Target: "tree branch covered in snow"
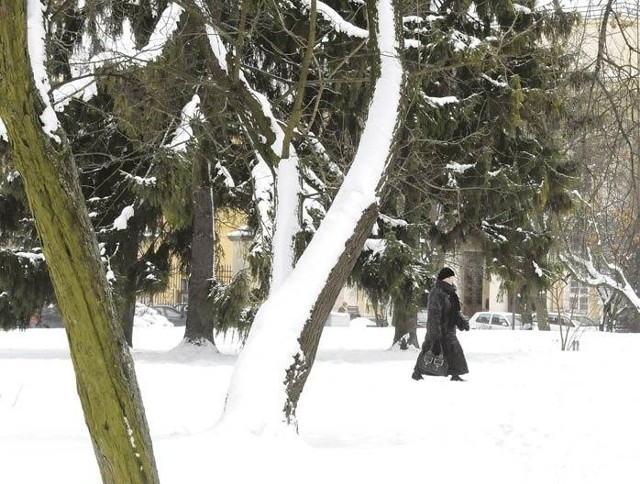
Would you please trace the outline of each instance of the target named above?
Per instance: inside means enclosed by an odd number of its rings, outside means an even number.
[[[336,32],[340,32],[352,37],[362,38],[365,39],[369,37],[369,33],[368,30],[358,27],[347,21],[336,11],[325,3],[318,0],[317,5],[317,10],[321,17],[322,17],[332,25]],[[311,0],[300,0],[306,9],[310,9],[312,2]]]
[[[43,4],[38,0],[29,0],[27,3],[27,24],[28,40],[29,58],[36,88],[44,105],[44,109],[39,117],[42,124],[43,130],[47,135],[58,143],[62,140],[54,133],[59,129],[60,125],[49,98],[50,82],[45,66],[46,53],[45,42],[45,33],[43,13],[45,8]]]
[[[588,285],[598,287],[604,286],[614,291],[621,293],[636,309],[640,314],[640,298],[637,292],[631,285],[626,278],[622,269],[618,266],[609,262],[602,256],[603,262],[610,274],[605,274],[596,267],[591,253],[589,251],[587,260],[575,255],[561,255],[560,258],[575,278],[581,282]]]
[[[196,93],[192,98],[190,102],[186,104],[182,110],[181,115],[180,124],[176,129],[172,141],[169,143],[168,148],[176,152],[180,152],[184,153],[186,151],[188,142],[193,138],[193,129],[191,126],[191,122],[195,120],[202,120],[203,117],[200,111],[200,98]]]
[[[147,44],[138,50],[135,46],[135,40],[128,20],[123,23],[122,33],[118,38],[101,37],[100,42],[104,47],[104,51],[94,55],[90,55],[92,42],[88,33],[84,37],[81,46],[70,60],[70,65],[73,76],[72,80],[56,88],[53,92],[54,105],[57,111],[62,111],[73,98],[80,98],[87,101],[97,94],[97,87],[95,82],[94,73],[106,64],[114,65],[121,69],[134,65],[142,65],[152,62],[162,54],[165,45],[170,40],[177,29],[179,19],[185,9],[173,2],[168,4],[158,20]]]
[[[261,152],[256,145],[256,155],[257,163],[253,171],[255,187],[255,197],[261,219],[262,233],[259,237],[260,245],[266,240],[271,239],[273,249],[272,276],[271,280],[272,288],[277,287],[292,270],[294,262],[294,239],[300,230],[300,201],[304,193],[314,192],[307,184],[301,181],[298,153],[291,141],[291,135],[297,127],[299,116],[295,116],[296,108],[293,109],[294,113],[288,123],[281,122],[276,116],[268,97],[255,89],[240,69],[237,73],[239,84],[257,104],[268,124],[272,141],[268,153]],[[212,51],[221,69],[227,76],[231,76],[232,70],[227,64],[228,51],[218,30],[208,23],[206,29]],[[310,211],[315,210],[323,211],[323,207],[311,197],[306,197],[302,207],[302,220],[311,220]],[[305,88],[304,77],[297,87],[298,91]],[[271,161],[274,166],[273,171],[268,167],[267,160]],[[300,92],[296,99],[303,99]],[[251,130],[247,127],[246,131],[249,135]],[[272,220],[275,213],[275,226]],[[259,144],[264,148],[264,143]],[[274,180],[272,174],[276,175]]]
[[[257,434],[279,427],[283,421],[294,422],[297,399],[312,365],[317,345],[303,348],[302,335],[313,322],[322,324],[330,308],[316,320],[311,317],[336,268],[361,223],[378,203],[378,189],[388,163],[397,126],[403,76],[403,71],[396,49],[395,15],[391,0],[379,0],[377,4],[379,20],[378,42],[381,72],[375,87],[366,122],[353,163],[339,191],[318,230],[291,273],[276,291],[272,292],[257,314],[245,347],[236,365],[226,402],[223,424],[239,426]],[[365,237],[371,227],[364,225]],[[345,280],[333,282],[339,287]]]

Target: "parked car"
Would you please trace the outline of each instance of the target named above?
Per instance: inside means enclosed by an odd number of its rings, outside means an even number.
[[[574,319],[578,321],[579,322],[581,326],[587,326],[592,327],[598,330],[600,326],[600,322],[594,320],[586,316],[582,315],[574,315]]]
[[[150,307],[156,310],[159,314],[165,317],[176,326],[184,326],[186,323],[187,315],[186,310],[180,310],[173,306],[169,305],[155,305]]]
[[[34,327],[49,328],[60,328],[64,327],[62,316],[56,305],[50,305],[43,308],[39,316],[37,323]]]
[[[578,330],[576,329],[585,330],[598,330],[599,328],[598,323],[585,316],[577,315],[573,315],[573,319],[569,314],[550,312],[547,315],[547,320],[551,330],[558,330],[562,328],[564,330]],[[534,313],[533,318],[534,323],[537,327],[537,315]]]
[[[485,311],[481,312],[476,312],[469,320],[470,329],[491,329],[506,330],[511,329],[514,315],[513,313],[506,312]],[[532,329],[532,325],[524,323],[520,314],[516,313],[515,316],[515,323],[514,328],[519,330],[524,329],[528,330]]]

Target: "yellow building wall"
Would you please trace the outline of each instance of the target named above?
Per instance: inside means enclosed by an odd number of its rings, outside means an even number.
[[[234,248],[233,244],[229,238],[229,234],[246,224],[246,215],[240,212],[227,210],[218,210],[215,214],[215,219],[216,253],[217,279],[223,282],[228,283],[231,279]],[[187,302],[187,288],[188,274],[181,271],[178,261],[174,258],[171,265],[172,267],[169,277],[168,285],[165,291],[156,294],[152,297],[145,300],[146,304],[168,304],[173,305]]]

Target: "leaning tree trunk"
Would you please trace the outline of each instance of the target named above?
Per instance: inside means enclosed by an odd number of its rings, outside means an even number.
[[[314,362],[323,328],[326,320],[360,253],[378,215],[378,204],[372,204],[364,210],[356,226],[352,235],[345,243],[344,250],[330,272],[325,284],[314,303],[310,318],[304,325],[299,339],[300,351],[293,356],[293,364],[286,370],[286,378],[285,383],[287,399],[283,410],[286,422],[296,424],[295,415],[299,399]]]
[[[201,345],[208,341],[215,345],[213,331],[214,321],[208,296],[210,288],[210,282],[214,276],[214,254],[213,201],[208,172],[205,165],[209,161],[199,158],[194,161],[194,186],[193,205],[194,209],[190,264],[190,272],[188,290],[188,308],[184,339],[193,344]]]
[[[322,329],[332,306],[352,267],[377,216],[379,191],[386,173],[398,124],[403,73],[396,47],[395,18],[391,0],[379,0],[374,17],[380,21],[371,25],[372,33],[380,28],[378,36],[380,72],[369,111],[368,117],[354,161],[336,197],[314,237],[300,258],[295,268],[259,309],[245,346],[237,362],[229,390],[221,424],[244,428],[253,433],[262,433],[280,427],[284,423],[296,425],[295,415],[297,404],[314,361]],[[375,2],[368,2],[368,8],[376,10]]]
[[[111,484],[131,483],[150,484],[159,482],[149,431],[131,357],[115,312],[104,269],[101,265],[97,242],[83,199],[75,163],[65,138],[56,143],[44,134],[39,116],[44,107],[43,100],[38,97],[31,73],[27,48],[27,21],[25,9],[28,3],[23,0],[5,0],[0,8],[0,115],[7,127],[13,160],[24,181],[25,189],[43,247],[57,298],[64,320],[76,377],[77,388],[103,482]]]

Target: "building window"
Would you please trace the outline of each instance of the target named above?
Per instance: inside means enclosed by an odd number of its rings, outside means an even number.
[[[580,313],[587,313],[589,306],[589,286],[580,283],[579,281],[572,279],[570,283],[568,306],[569,310]]]

